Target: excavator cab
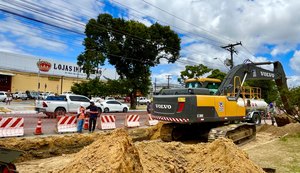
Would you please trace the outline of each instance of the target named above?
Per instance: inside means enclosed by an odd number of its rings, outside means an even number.
[[[193,79],[189,79],[185,80],[185,88],[207,88],[209,90],[210,94],[210,95],[214,95],[218,90],[219,87],[221,83],[221,80],[212,78],[191,78]]]

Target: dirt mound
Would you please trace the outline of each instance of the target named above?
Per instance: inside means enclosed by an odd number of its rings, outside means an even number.
[[[82,134],[76,134],[60,136],[37,137],[23,138],[4,138],[0,140],[0,147],[4,147],[10,149],[14,149],[23,151],[23,154],[15,162],[30,161],[28,160],[47,158],[64,154],[74,153],[79,151],[85,146],[89,145],[97,139],[100,134],[96,133],[92,135]]]
[[[270,133],[275,136],[278,137],[280,137],[288,134],[290,135],[298,133],[300,133],[300,123],[291,123],[281,127],[273,126],[265,124],[260,127],[259,132],[263,132]]]
[[[60,172],[67,172],[71,173],[76,172],[125,172],[129,173],[134,172],[142,172],[142,169],[137,150],[135,148],[133,143],[124,129],[117,129],[110,135],[105,135],[100,138],[90,145],[86,147],[72,157],[75,159],[70,164],[63,168]]]
[[[122,173],[141,172],[145,173],[156,172],[225,172],[231,173],[242,172],[249,172],[254,173],[264,171],[257,166],[249,159],[247,154],[236,146],[231,140],[222,138],[217,140],[212,143],[186,144],[178,142],[172,142],[166,143],[158,140],[154,141],[146,141],[133,143],[126,130],[122,129],[118,129],[108,134],[101,134],[95,142],[84,148],[78,153],[69,155],[65,155],[55,158],[44,159],[37,162],[39,160],[17,164],[17,169],[23,172],[71,172],[115,172]],[[52,167],[47,167],[48,163]]]
[[[278,127],[281,127],[286,125],[290,123],[295,123],[296,121],[294,120],[286,114],[279,114],[275,116],[275,120]]]
[[[231,140],[222,138],[210,143],[189,144],[189,145],[177,142],[172,142],[168,143],[151,141],[149,142],[140,142],[135,144],[138,149],[143,167],[143,172],[213,172],[221,172],[236,173],[253,172],[251,173],[260,172],[264,172],[261,168],[257,166],[249,159],[247,154],[243,151],[238,148]]]

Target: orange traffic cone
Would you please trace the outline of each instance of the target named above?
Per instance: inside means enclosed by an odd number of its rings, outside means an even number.
[[[39,135],[43,134],[42,131],[42,122],[40,117],[37,123],[36,129],[34,133],[35,135]]]
[[[83,126],[84,130],[88,130],[89,122],[89,118],[85,118],[84,127]]]

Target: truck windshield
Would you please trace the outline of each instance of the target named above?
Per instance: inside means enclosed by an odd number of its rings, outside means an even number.
[[[62,101],[66,101],[66,96],[49,96],[45,99],[48,100]]]

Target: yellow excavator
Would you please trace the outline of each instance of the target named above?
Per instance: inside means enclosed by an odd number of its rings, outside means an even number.
[[[166,122],[162,127],[160,133],[161,139],[164,141],[180,140],[184,138],[195,137],[205,141],[212,141],[220,137],[226,137],[233,140],[236,144],[244,143],[255,138],[256,132],[256,128],[255,123],[244,123],[248,113],[247,105],[250,103],[242,96],[243,92],[243,85],[247,79],[268,80],[275,80],[277,86],[286,112],[291,115],[295,115],[291,106],[289,105],[287,96],[284,94],[287,89],[286,77],[282,66],[280,62],[265,62],[255,63],[248,61],[248,63],[241,64],[236,66],[231,69],[225,78],[221,83],[212,79],[203,79],[203,82],[196,79],[193,81],[186,81],[186,88],[166,89],[162,90],[159,95],[153,96],[153,103],[152,118]],[[271,71],[263,68],[260,66],[273,64],[275,70]],[[216,91],[211,90],[218,86]],[[199,88],[195,85],[198,81]],[[193,85],[194,81],[194,87],[187,87]]]

